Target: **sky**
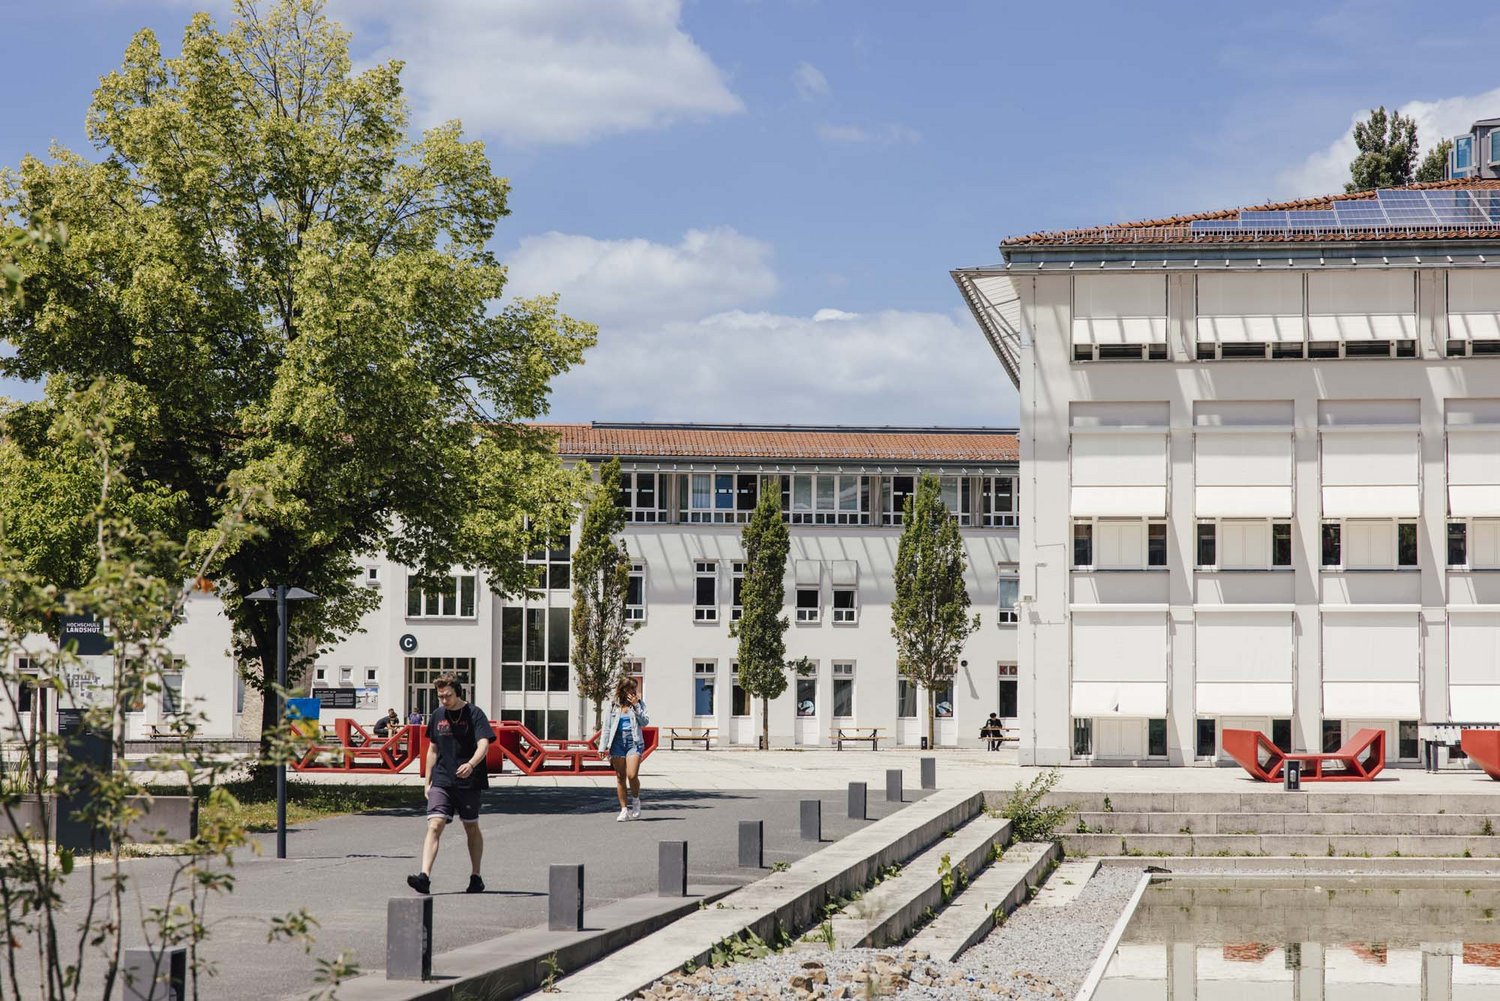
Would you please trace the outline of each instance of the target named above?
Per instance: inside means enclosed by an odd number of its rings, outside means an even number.
[[[1414,115],[1423,148],[1500,112],[1492,58],[1500,11],[1475,6],[1441,16],[1417,3],[996,2],[844,0],[330,0],[329,12],[352,29],[355,58],[363,65],[401,58],[415,128],[458,117],[512,184],[510,211],[493,241],[516,296],[559,291],[564,312],[599,325],[599,345],[554,387],[550,420],[1014,427],[1017,396],[956,292],[949,269],[999,261],[998,242],[1012,235],[1339,192],[1354,154],[1351,125],[1378,104]],[[0,167],[59,143],[91,155],[82,122],[98,77],[116,67],[133,32],[149,26],[173,52],[194,9],[228,18],[227,0],[7,0],[0,14]],[[34,398],[37,387],[0,383],[0,392]]]

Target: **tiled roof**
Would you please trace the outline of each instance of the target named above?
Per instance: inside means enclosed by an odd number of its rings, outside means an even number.
[[[540,424],[536,427],[557,434],[559,454],[570,457],[673,458],[722,458],[801,461],[857,461],[963,463],[1017,462],[1020,450],[1015,432],[1001,429],[792,427],[732,425],[596,424]]]
[[[1237,234],[1220,232],[1194,233],[1190,226],[1196,220],[1234,219],[1241,211],[1330,210],[1334,202],[1376,198],[1374,190],[1227,209],[1080,229],[1035,233],[1003,240],[1002,248],[1055,245],[1141,243],[1325,242],[1335,240],[1447,239],[1473,235],[1469,232],[1457,233],[1443,229],[1401,231],[1398,235],[1386,230],[1348,231],[1335,236],[1327,232],[1292,231],[1283,233],[1254,232]],[[1500,190],[1500,179],[1469,178],[1414,184],[1398,190]]]

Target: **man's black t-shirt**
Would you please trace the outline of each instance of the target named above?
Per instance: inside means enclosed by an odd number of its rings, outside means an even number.
[[[440,708],[431,714],[427,723],[427,736],[436,752],[431,777],[431,785],[440,788],[465,789],[484,789],[488,787],[486,764],[482,761],[467,778],[458,778],[456,771],[459,765],[472,759],[477,749],[477,742],[481,737],[493,741],[493,729],[484,712],[472,703],[467,703],[456,711]]]

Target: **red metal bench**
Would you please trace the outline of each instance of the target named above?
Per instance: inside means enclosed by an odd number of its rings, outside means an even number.
[[[390,737],[376,737],[353,719],[339,718],[334,721],[332,740],[314,737],[300,756],[290,763],[296,772],[396,774],[416,763],[424,776],[427,741],[424,725],[402,725]],[[501,774],[507,761],[524,776],[552,775],[557,776],[613,775],[609,760],[596,751],[597,732],[588,740],[540,739],[519,721],[491,721],[494,733],[485,758],[490,774]],[[656,726],[643,727],[644,759],[657,749],[659,733]]]
[[[1462,751],[1494,780],[1500,781],[1500,730],[1486,729],[1461,729],[1460,746]]]
[[[1280,782],[1286,760],[1301,761],[1303,781],[1370,781],[1383,769],[1385,761],[1385,733],[1383,729],[1365,728],[1358,731],[1335,752],[1319,754],[1284,752],[1273,744],[1260,730],[1224,729],[1222,736],[1222,745],[1225,752],[1255,778],[1265,782]]]

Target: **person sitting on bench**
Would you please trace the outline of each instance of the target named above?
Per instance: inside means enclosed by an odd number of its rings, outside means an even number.
[[[981,728],[981,737],[988,739],[988,750],[993,751],[1000,749],[1003,737],[1003,723],[996,713],[992,712]]]

